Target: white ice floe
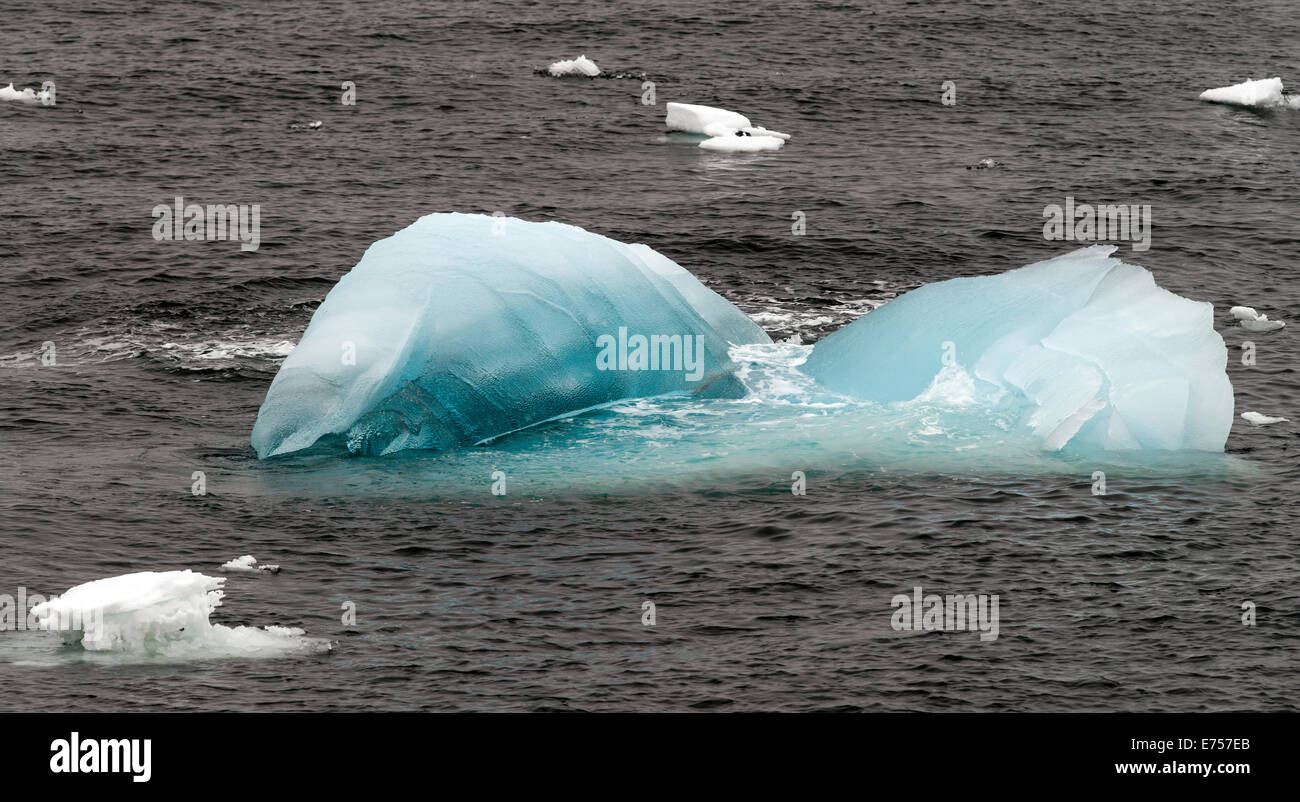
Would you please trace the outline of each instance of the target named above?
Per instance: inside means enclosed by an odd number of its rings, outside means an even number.
[[[1285,326],[1285,322],[1278,320],[1269,320],[1266,315],[1262,315],[1258,320],[1244,320],[1239,324],[1244,328],[1250,331],[1261,332],[1276,330]]]
[[[1283,83],[1280,76],[1268,79],[1250,80],[1234,85],[1206,90],[1200,94],[1199,99],[1204,101],[1251,107],[1284,107],[1300,108],[1300,97],[1284,93]]]
[[[32,608],[32,613],[40,629],[60,632],[65,642],[92,652],[114,652],[132,657],[188,660],[217,657],[272,657],[329,651],[332,647],[328,640],[306,637],[302,629],[269,625],[263,628],[212,624],[208,617],[222,602],[225,578],[214,578],[186,570],[133,573],[84,583]]]
[[[221,570],[228,572],[238,572],[253,573],[260,572],[277,573],[281,570],[279,565],[265,564],[259,564],[256,558],[251,555],[245,555],[231,560],[225,563],[221,566]]]
[[[665,124],[671,130],[704,135],[711,138],[700,143],[700,147],[713,150],[747,151],[770,150],[778,149],[791,135],[754,126],[746,116],[724,109],[699,105],[668,102]],[[740,144],[729,141],[748,139],[760,141]]]
[[[598,66],[584,54],[575,59],[558,61],[551,64],[548,69],[549,74],[556,77],[568,75],[584,75],[590,77],[595,77],[601,72]]]
[[[747,134],[743,132],[737,132],[733,134],[714,136],[699,143],[699,147],[708,150],[731,152],[751,152],[775,150],[780,149],[786,141],[778,137],[765,135],[757,136]]]
[[[11,82],[7,87],[0,87],[0,101],[13,101],[29,103],[33,104],[47,102],[52,97],[49,92],[44,90],[38,91],[29,87],[21,90],[16,90]]]
[[[1241,414],[1241,417],[1253,425],[1258,426],[1268,425],[1288,421],[1286,417],[1277,417],[1265,415],[1261,413],[1253,411],[1249,411]]]
[[[1267,315],[1257,312],[1254,308],[1243,306],[1234,306],[1229,311],[1234,318],[1239,321],[1241,326],[1249,331],[1260,332],[1276,330],[1284,327],[1286,322],[1279,320],[1270,320]]]

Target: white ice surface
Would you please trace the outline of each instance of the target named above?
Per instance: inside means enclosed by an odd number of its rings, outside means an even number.
[[[87,651],[127,653],[134,656],[188,659],[219,657],[271,657],[327,651],[332,647],[327,640],[306,637],[302,629],[278,626],[256,627],[212,624],[208,617],[223,602],[225,579],[186,571],[140,572],[91,581],[71,588],[66,593],[35,606],[32,613],[41,629],[61,632],[66,642],[79,645]]]
[[[556,61],[549,66],[548,71],[552,76],[560,77],[566,75],[581,75],[592,77],[600,74],[600,68],[583,54],[576,59]]]

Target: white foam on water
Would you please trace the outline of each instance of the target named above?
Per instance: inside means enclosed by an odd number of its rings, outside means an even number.
[[[159,348],[184,359],[189,358],[201,360],[225,360],[239,358],[284,358],[292,351],[296,344],[290,340],[277,339],[273,340],[260,340],[238,341],[214,340],[187,342],[164,342]]]
[[[852,299],[828,305],[805,309],[789,309],[780,301],[774,298],[755,299],[747,304],[763,304],[762,308],[746,313],[749,318],[771,332],[794,332],[786,340],[797,337],[797,344],[803,341],[802,332],[814,333],[820,330],[844,325],[879,307],[896,295],[892,292],[882,292],[881,297]]]
[[[98,334],[83,330],[74,334],[75,339],[56,337],[57,364],[63,366],[105,363],[150,356],[174,362],[187,369],[209,370],[222,361],[245,360],[277,363],[287,357],[297,345],[294,341],[280,337],[241,339],[230,336],[198,340],[173,340],[177,335],[173,331],[136,334]],[[34,347],[30,350],[0,356],[0,368],[41,367],[42,350]]]
[[[759,407],[783,408],[796,407],[811,413],[820,413],[858,404],[853,400],[826,390],[800,368],[812,352],[812,346],[794,342],[735,345],[729,350],[729,357],[737,364],[736,375],[748,391],[746,396],[733,402],[739,405]]]
[[[910,402],[904,403],[942,406],[948,408],[961,408],[973,406],[981,401],[977,393],[975,380],[968,372],[958,365],[953,364],[944,366],[926,389]]]

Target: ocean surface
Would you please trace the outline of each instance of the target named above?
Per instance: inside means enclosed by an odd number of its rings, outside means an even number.
[[[667,254],[795,349],[926,282],[1005,271],[1076,247],[1043,239],[1044,206],[1076,201],[1151,205],[1151,250],[1115,254],[1151,270],[1163,288],[1215,305],[1238,409],[1300,419],[1295,326],[1262,335],[1236,328],[1226,309],[1241,303],[1290,322],[1300,318],[1300,114],[1198,103],[1201,90],[1277,75],[1300,88],[1300,21],[1291,2],[790,2],[192,3],[150,7],[110,0],[7,8],[0,36],[0,85],[57,84],[56,106],[0,102],[0,429],[0,594],[57,594],[88,580],[145,570],[192,569],[218,577],[225,561],[249,553],[281,573],[231,573],[214,624],[297,627],[335,644],[328,653],[181,660],[88,653],[48,632],[0,631],[1,710],[1176,711],[1300,709],[1299,477],[1295,423],[1256,428],[1237,417],[1223,455],[1177,455],[1100,465],[1079,456],[932,447],[912,456],[886,450],[736,467],[694,438],[705,410],[649,401],[582,417],[462,453],[256,460],[248,436],[271,380],[326,293],[371,244],[431,212],[463,211],[565,222]],[[663,135],[665,101],[721,105],[795,137],[779,153],[715,154]],[[151,210],[180,196],[196,203],[260,204],[261,244],[155,241]],[[1000,635],[892,630],[893,595],[924,592],[998,595]],[[538,70],[584,53],[618,78],[551,78]],[[900,418],[895,442],[908,442],[927,422]],[[497,468],[514,483],[504,497],[489,492]],[[807,495],[791,494],[792,471],[807,473]],[[1107,471],[1107,494],[1093,494],[1093,471]],[[343,81],[355,82],[356,105],[341,104]],[[1241,364],[1245,340],[1256,343],[1256,365]],[[955,106],[941,103],[944,81],[955,83]]]

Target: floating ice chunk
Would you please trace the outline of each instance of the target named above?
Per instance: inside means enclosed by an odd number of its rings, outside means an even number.
[[[434,214],[371,246],[356,267],[332,289],[271,385],[252,432],[252,444],[261,458],[308,448],[327,435],[343,435],[351,452],[376,455],[407,448],[448,449],[472,445],[555,418],[626,399],[677,393],[711,396],[743,394],[727,351],[731,344],[771,342],[754,322],[675,263],[643,245],[628,245],[563,224],[464,214]]]
[[[743,115],[723,109],[699,105],[670,102],[666,104],[666,125],[668,129],[698,134],[712,135],[725,129],[738,130],[752,127],[750,120]]]
[[[0,87],[0,101],[11,101],[31,103],[38,103],[49,96],[47,92],[38,92],[30,87],[19,90],[15,90],[14,86],[11,82],[7,87]]]
[[[259,565],[257,559],[251,555],[245,555],[233,559],[225,563],[220,567],[222,571],[231,572],[238,572],[255,573],[260,572],[277,573],[281,570],[279,565],[263,564]]]
[[[667,102],[666,126],[671,130],[703,135],[713,138],[733,136],[739,131],[752,137],[771,137],[783,140],[789,140],[791,135],[753,126],[748,117],[738,113],[718,108],[699,105]],[[760,147],[720,147],[715,144],[710,149],[726,150],[737,149],[776,149],[770,146]],[[701,143],[699,147],[706,147],[706,143]]]
[[[1231,423],[1234,396],[1225,372],[1227,353],[1221,337],[1213,329],[1213,306],[1179,297],[1156,286],[1148,271],[1110,257],[1116,246],[1094,246],[999,275],[956,279],[923,286],[886,304],[817,343],[803,369],[829,389],[863,399],[884,402],[908,401],[923,393],[946,363],[961,366],[979,381],[1003,394],[1001,404],[1018,410],[1021,423],[1051,451],[1072,443],[1084,448],[1222,451]]]
[[[600,70],[598,66],[584,55],[572,60],[563,60],[552,63],[547,70],[552,76],[559,77],[567,75],[584,75],[590,77],[594,77],[600,74]]]
[[[1253,411],[1249,411],[1241,414],[1241,417],[1250,423],[1255,426],[1269,425],[1281,422],[1285,422],[1290,420],[1284,417],[1277,417],[1265,415],[1261,413]]]
[[[784,145],[785,140],[774,136],[757,136],[733,134],[728,134],[709,138],[698,144],[700,148],[717,151],[730,152],[752,152],[778,150]]]
[[[1284,327],[1286,322],[1278,320],[1270,320],[1267,315],[1257,312],[1254,308],[1242,306],[1234,306],[1229,311],[1232,316],[1240,322],[1241,327],[1251,331],[1260,332],[1276,330]]]
[[[1286,325],[1284,321],[1268,319],[1267,315],[1261,315],[1258,319],[1252,320],[1244,320],[1240,321],[1240,325],[1247,330],[1257,332],[1262,332],[1271,331],[1283,328]]]
[[[224,657],[265,657],[326,651],[332,647],[327,640],[305,637],[302,629],[272,626],[264,628],[211,624],[208,617],[221,603],[225,580],[187,571],[141,572],[97,580],[73,587],[63,595],[34,606],[31,612],[41,629],[61,632],[66,643],[79,644],[88,651],[111,651],[145,657],[183,658]]]
[[[1297,106],[1298,99],[1284,94],[1282,81],[1279,76],[1270,79],[1250,80],[1234,85],[1206,90],[1200,94],[1199,99],[1204,101],[1252,107]]]

